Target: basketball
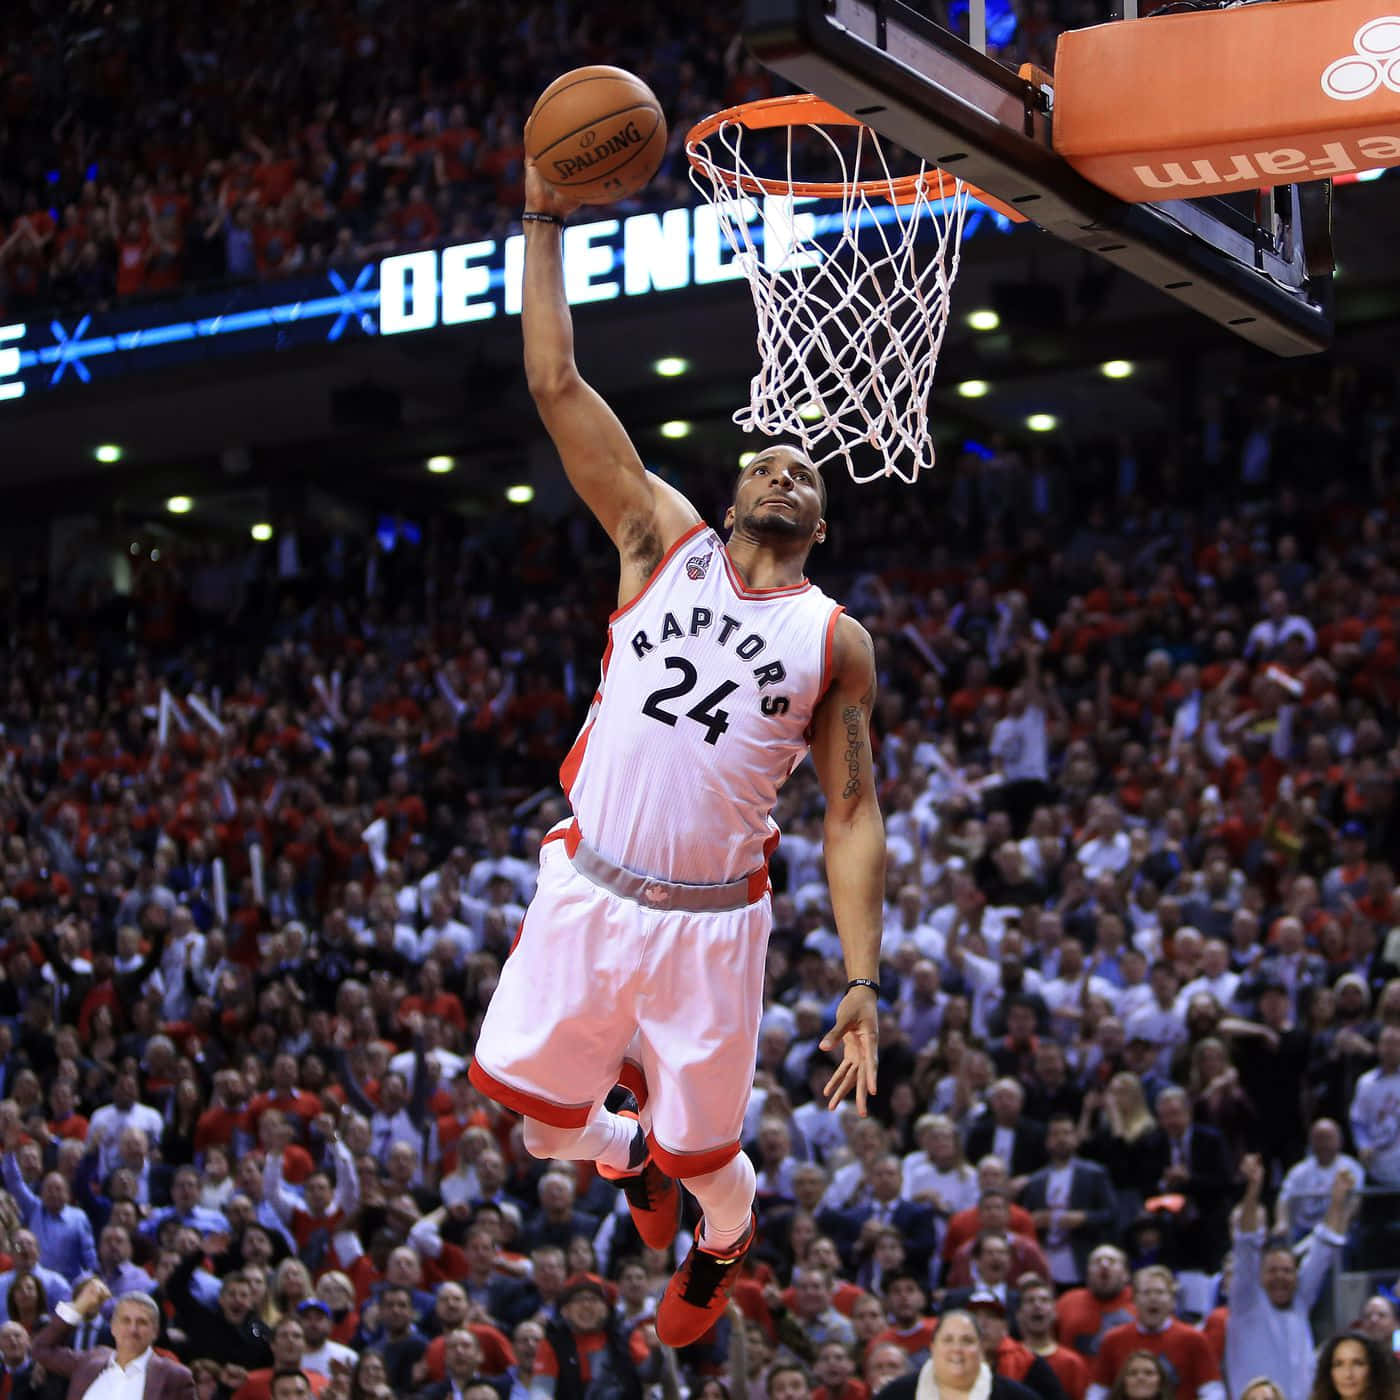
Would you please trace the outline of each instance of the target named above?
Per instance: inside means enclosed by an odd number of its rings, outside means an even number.
[[[614,67],[600,65],[577,68],[556,79],[539,97],[525,126],[524,147],[549,183],[589,204],[605,204],[627,197],[644,187],[659,167],[666,148],[667,127],[660,104],[648,86],[630,72]]]

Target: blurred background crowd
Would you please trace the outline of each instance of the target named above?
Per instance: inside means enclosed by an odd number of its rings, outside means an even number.
[[[669,154],[657,179],[623,211],[690,203],[682,138],[695,119],[727,105],[775,93],[774,81],[736,43],[740,5],[732,0],[683,16],[654,0],[588,5],[510,1],[492,5],[356,4],[346,0],[294,5],[207,0],[175,9],[159,0],[129,0],[115,8],[78,0],[30,0],[0,14],[0,313],[21,316],[48,305],[84,307],[363,262],[393,252],[502,235],[515,224],[523,193],[521,129],[534,97],[561,71],[580,62],[609,63],[641,73],[665,99],[671,124]],[[991,30],[998,54],[1013,65],[1029,57],[1048,66],[1057,32],[1086,7],[1036,1],[1023,16],[1006,0],[993,0]],[[952,21],[966,29],[966,4],[954,2]],[[941,21],[951,18],[940,0],[924,10]]]
[[[1332,1320],[1391,1348],[1400,1162],[1400,897],[1397,893],[1397,493],[1385,395],[1338,372],[1286,406],[1251,392],[1203,398],[1174,466],[1140,476],[1130,444],[1081,464],[1077,483],[1006,446],[898,499],[833,483],[832,531],[816,574],[873,632],[881,679],[875,738],[889,841],[879,1093],[869,1119],[825,1112],[816,1092],[830,1068],[816,1044],[845,982],[822,869],[819,787],[806,767],[783,790],[768,989],[745,1144],[759,1166],[761,1240],[729,1321],[679,1359],[657,1349],[647,1319],[675,1259],[642,1250],[617,1191],[584,1167],[531,1160],[511,1114],[478,1098],[464,1075],[481,1015],[531,892],[540,837],[565,812],[555,773],[591,696],[616,577],[613,550],[585,516],[526,513],[335,536],[309,518],[250,555],[169,546],[119,594],[77,555],[6,578],[0,1024],[7,1308],[14,1347],[87,1274],[157,1293],[171,1349],[200,1368],[206,1390],[254,1400],[253,1377],[292,1360],[355,1396],[433,1391],[453,1364],[499,1388],[603,1394],[602,1380],[734,1395],[799,1385],[855,1400],[924,1360],[935,1315],[971,1303],[993,1361],[1078,1399],[1120,1383],[1127,1341],[1169,1337],[1175,1400],[1212,1399],[1269,1341],[1256,1279],[1284,1270],[1274,1311],[1332,1305],[1328,1270],[1369,1273],[1373,1286]],[[714,474],[676,479],[714,519],[730,486]]]

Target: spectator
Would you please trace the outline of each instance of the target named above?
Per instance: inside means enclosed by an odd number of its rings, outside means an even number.
[[[209,1307],[194,1297],[191,1286],[194,1272],[204,1258],[203,1245],[195,1244],[182,1257],[165,1280],[164,1293],[174,1309],[175,1321],[185,1335],[192,1355],[220,1357],[227,1365],[239,1368],[245,1373],[272,1365],[271,1335],[265,1324],[254,1314],[252,1288],[246,1276],[237,1270],[224,1274],[219,1282],[216,1306]]]
[[[537,1354],[532,1390],[550,1400],[580,1400],[590,1388],[604,1382],[626,1393],[640,1393],[639,1369],[650,1355],[643,1332],[636,1328],[628,1339],[621,1338],[602,1282],[585,1275],[570,1278],[561,1295],[559,1320],[548,1323]]]
[[[966,1153],[969,1159],[979,1163],[984,1156],[994,1154],[1008,1165],[1012,1177],[1013,1193],[1017,1193],[1025,1180],[1045,1164],[1044,1130],[1041,1126],[1023,1117],[1025,1091],[1015,1079],[1002,1078],[993,1085],[987,1096],[987,1112],[974,1123],[967,1136]]]
[[[301,1358],[301,1369],[311,1376],[320,1375],[331,1380],[337,1368],[348,1375],[358,1359],[357,1354],[353,1349],[331,1338],[333,1316],[330,1306],[318,1298],[308,1298],[297,1305],[296,1314],[303,1328],[305,1346]]]
[[[814,1346],[819,1346],[828,1341],[838,1341],[845,1345],[852,1345],[855,1339],[851,1323],[832,1306],[832,1280],[824,1269],[812,1265],[804,1265],[795,1273],[794,1286],[793,1313],[804,1333]]]
[[[927,1358],[936,1320],[927,1314],[928,1295],[919,1280],[912,1272],[893,1273],[884,1280],[884,1304],[889,1326],[874,1337],[870,1344],[871,1348],[885,1344],[898,1345],[913,1366],[921,1366]]]
[[[1394,1400],[1398,1390],[1394,1357],[1386,1348],[1360,1333],[1346,1332],[1331,1337],[1319,1350],[1310,1400]]]
[[[70,1203],[69,1184],[59,1172],[46,1173],[37,1196],[27,1185],[20,1170],[12,1141],[7,1142],[3,1162],[3,1177],[6,1185],[15,1198],[26,1224],[38,1242],[40,1264],[71,1282],[81,1274],[93,1272],[97,1265],[97,1256],[91,1222],[83,1211]]]
[[[412,1370],[427,1349],[427,1342],[416,1325],[412,1289],[398,1284],[391,1284],[380,1292],[378,1299],[379,1326],[373,1348],[381,1355],[390,1386],[398,1393],[411,1388]]]
[[[1285,1400],[1307,1400],[1314,1367],[1314,1346],[1309,1316],[1345,1243],[1354,1180],[1344,1170],[1334,1175],[1326,1217],[1313,1231],[1301,1267],[1286,1244],[1265,1248],[1265,1220],[1260,1203],[1265,1168],[1259,1156],[1250,1154],[1241,1164],[1246,1186],[1234,1236],[1234,1264],[1226,1338],[1226,1379],[1232,1391],[1241,1392],[1249,1379],[1262,1376],[1275,1381]]]
[[[504,1384],[487,1381],[481,1374],[482,1354],[480,1345],[471,1331],[459,1328],[446,1334],[444,1353],[444,1379],[430,1383],[417,1392],[417,1400],[453,1400],[458,1394],[465,1395],[471,1385],[484,1381],[495,1392],[496,1400],[508,1400],[508,1389]]]
[[[1174,1400],[1175,1392],[1172,1376],[1164,1357],[1151,1351],[1139,1350],[1129,1354],[1125,1359],[1112,1388],[1108,1393],[1111,1400]]]
[[[1055,1116],[1050,1119],[1047,1135],[1048,1166],[1031,1177],[1023,1194],[1024,1205],[1030,1210],[1044,1248],[1054,1282],[1067,1287],[1084,1283],[1090,1254],[1095,1244],[1114,1229],[1116,1206],[1106,1171],[1076,1156],[1078,1141],[1075,1122],[1068,1116]]]
[[[814,1376],[821,1383],[811,1392],[813,1400],[867,1400],[871,1392],[864,1382],[856,1378],[854,1358],[851,1348],[845,1344],[832,1341],[819,1346],[813,1369]]]
[[[1021,1342],[1010,1336],[1008,1320],[1002,1303],[992,1293],[974,1293],[969,1304],[982,1344],[984,1356],[994,1374],[1021,1383],[1045,1400],[1066,1400],[1057,1377],[1046,1362]]]
[[[38,1240],[31,1230],[17,1230],[13,1235],[14,1267],[0,1274],[0,1311],[9,1316],[9,1294],[17,1279],[24,1276],[32,1276],[37,1280],[50,1307],[72,1298],[72,1289],[68,1279],[63,1275],[40,1264]]]
[[[1029,1275],[1018,1280],[1019,1300],[1016,1322],[1020,1337],[1029,1350],[1049,1365],[1068,1400],[1084,1400],[1090,1380],[1089,1367],[1077,1352],[1059,1343],[1056,1334],[1056,1306],[1054,1289],[1047,1281]]]
[[[1175,1282],[1170,1271],[1157,1265],[1139,1270],[1132,1281],[1136,1319],[1108,1330],[1101,1339],[1095,1359],[1088,1400],[1104,1400],[1118,1379],[1131,1353],[1145,1350],[1160,1358],[1171,1384],[1174,1400],[1223,1400],[1224,1392],[1217,1363],[1202,1333],[1175,1317]]]
[[[1036,1393],[1008,1378],[991,1372],[983,1357],[981,1342],[972,1317],[966,1311],[944,1312],[939,1319],[929,1360],[917,1374],[907,1373],[887,1383],[879,1392],[891,1400],[914,1400],[920,1382],[939,1400],[968,1400],[974,1393],[987,1395],[989,1400],[1029,1400]]]
[[[1158,1170],[1158,1190],[1183,1195],[1188,1211],[1177,1239],[1177,1258],[1182,1267],[1211,1271],[1223,1254],[1223,1242],[1215,1232],[1222,1230],[1226,1219],[1230,1178],[1223,1140],[1213,1128],[1192,1124],[1188,1097],[1183,1089],[1175,1087],[1162,1091],[1156,1104],[1159,1128],[1152,1136],[1152,1150]]]
[[[250,1370],[241,1385],[234,1391],[233,1400],[274,1400],[274,1381],[290,1372],[302,1372],[306,1348],[305,1332],[298,1316],[286,1316],[279,1321],[271,1333],[272,1366]],[[313,1371],[306,1373],[307,1384],[311,1395],[322,1395],[329,1383],[328,1378]]]
[[[1276,1213],[1276,1229],[1290,1241],[1296,1241],[1320,1224],[1326,1212],[1333,1184],[1340,1172],[1347,1172],[1358,1190],[1364,1183],[1365,1173],[1359,1162],[1341,1151],[1342,1140],[1340,1127],[1331,1119],[1319,1118],[1309,1129],[1309,1154],[1289,1169],[1280,1188]]]
[[[946,1277],[950,1289],[943,1299],[942,1310],[964,1305],[974,1292],[991,1292],[1003,1305],[1009,1314],[1015,1314],[1018,1300],[1012,1280],[1028,1272],[1042,1277],[1048,1275],[1048,1264],[1038,1247],[1024,1237],[987,1227],[955,1257]]]
[[[31,1338],[24,1326],[14,1320],[0,1324],[0,1356],[8,1386],[10,1400],[65,1400],[67,1389],[65,1379],[58,1374],[50,1375],[34,1364],[31,1353]]]

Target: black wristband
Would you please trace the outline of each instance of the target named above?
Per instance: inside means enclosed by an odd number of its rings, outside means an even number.
[[[524,211],[520,217],[523,222],[531,222],[546,223],[561,227],[565,224],[562,218],[548,213],[532,211]]]
[[[880,994],[880,985],[878,981],[864,978],[854,978],[847,982],[846,990],[848,993],[856,987],[867,987],[874,991],[878,997]]]

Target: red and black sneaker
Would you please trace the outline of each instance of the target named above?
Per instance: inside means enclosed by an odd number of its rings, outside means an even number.
[[[639,1169],[625,1172],[596,1163],[599,1175],[617,1185],[627,1199],[632,1220],[644,1244],[650,1249],[667,1250],[673,1244],[679,1224],[681,1197],[677,1182],[663,1172],[649,1152]],[[623,1108],[619,1113],[620,1117],[638,1119],[637,1111]]]
[[[667,1346],[681,1348],[697,1342],[722,1316],[756,1232],[756,1217],[752,1217],[747,1234],[721,1256],[700,1245],[701,1226],[697,1226],[695,1242],[684,1262],[669,1281],[657,1310],[655,1326],[658,1339]]]

